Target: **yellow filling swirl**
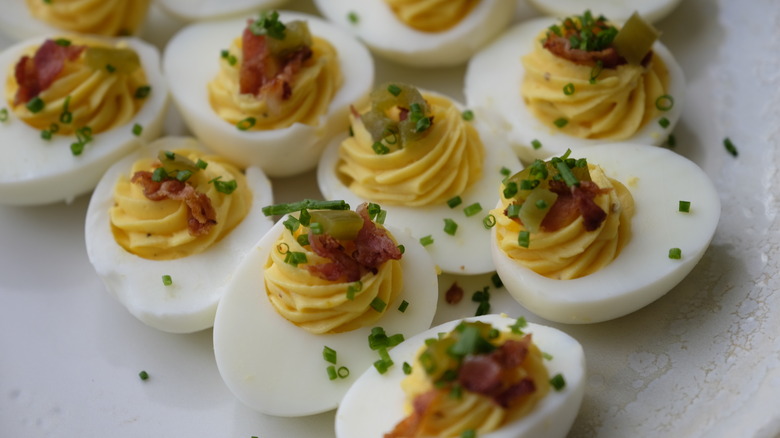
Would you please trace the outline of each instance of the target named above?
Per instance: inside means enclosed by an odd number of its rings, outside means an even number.
[[[46,104],[41,111],[32,112],[24,102],[13,106],[13,98],[19,88],[13,70],[8,73],[6,84],[6,95],[15,114],[34,129],[49,130],[53,125],[57,125],[56,134],[65,135],[71,134],[81,127],[89,127],[94,135],[130,122],[143,105],[146,99],[135,96],[137,91],[148,84],[145,72],[140,64],[129,74],[120,69],[111,71],[107,68],[95,68],[86,61],[87,51],[91,47],[129,50],[126,43],[119,42],[112,46],[92,40],[85,41],[73,39],[72,45],[86,45],[87,49],[75,60],[65,62],[62,70],[51,85],[36,96]],[[64,112],[69,112],[72,117],[67,123],[62,117]],[[25,53],[32,57],[37,48],[33,47]]]
[[[292,83],[289,98],[281,99],[275,96],[268,97],[240,93],[240,72],[242,61],[242,38],[235,38],[228,52],[229,56],[223,56],[220,60],[220,69],[218,74],[208,85],[209,100],[214,111],[224,120],[232,124],[236,124],[251,117],[256,120],[249,130],[269,130],[286,128],[296,123],[317,126],[321,115],[326,114],[329,104],[341,85],[342,78],[336,49],[324,39],[312,37],[312,57],[304,63],[302,69],[296,74]]]
[[[28,8],[33,16],[53,26],[67,31],[108,36],[118,36],[134,34],[144,20],[151,0],[54,0],[49,2],[41,0],[26,0]]]
[[[111,228],[115,239],[125,250],[144,258],[154,260],[167,260],[180,258],[201,253],[230,233],[245,217],[251,207],[252,194],[244,175],[238,168],[218,156],[206,155],[202,152],[183,149],[172,151],[197,163],[199,158],[208,163],[206,168],[194,172],[187,182],[199,192],[207,195],[216,213],[216,224],[204,235],[192,235],[188,230],[189,210],[184,200],[167,199],[155,201],[146,198],[142,185],[129,181],[137,171],[153,171],[159,162],[150,158],[136,161],[128,175],[117,181],[114,190],[114,205],[110,211]],[[230,194],[219,192],[213,182],[215,178],[225,182],[236,180],[237,188]]]
[[[549,391],[549,374],[543,362],[542,353],[536,345],[531,342],[526,358],[518,368],[512,371],[517,374],[517,379],[530,378],[534,383],[536,389],[506,410],[493,400],[485,395],[462,390],[460,397],[452,397],[448,390],[440,390],[431,407],[435,410],[425,415],[424,420],[414,437],[459,438],[464,430],[474,430],[478,436],[492,431],[527,414]],[[405,408],[408,414],[413,410],[412,403],[416,397],[435,389],[434,383],[426,374],[418,354],[413,365],[411,374],[402,381],[401,386],[406,396]],[[509,340],[521,341],[522,335],[502,331],[499,337],[490,343],[500,345]]]
[[[544,38],[544,32],[536,40],[533,51],[522,58],[525,74],[521,87],[521,95],[530,110],[538,119],[551,128],[579,138],[619,140],[631,137],[661,112],[656,107],[656,100],[667,93],[669,73],[659,56],[653,56],[647,66],[626,64],[611,68],[605,68],[591,81],[596,72],[592,66],[580,65],[557,56],[544,48],[540,40]],[[560,129],[553,123],[564,118],[568,123]],[[572,93],[563,92],[566,86],[574,88]]]
[[[374,141],[359,118],[351,114],[350,119],[354,135],[343,141],[339,151],[341,160],[338,168],[339,176],[352,191],[362,198],[383,204],[417,206],[438,204],[463,193],[481,177],[485,151],[476,129],[463,119],[460,110],[448,99],[434,95],[424,94],[425,98],[431,108],[433,124],[422,138],[387,154],[377,154],[372,147]]]
[[[385,0],[397,17],[405,24],[415,29],[426,32],[440,32],[456,26],[481,0]]]
[[[522,225],[506,216],[504,212],[511,201],[501,196],[501,207],[490,211],[496,218],[496,237],[498,245],[507,256],[537,273],[552,279],[573,279],[591,274],[606,266],[616,258],[630,238],[631,221],[634,211],[633,199],[627,188],[619,182],[608,178],[600,167],[589,165],[592,181],[601,189],[609,189],[606,193],[597,195],[594,201],[607,215],[600,227],[593,231],[585,231],[582,215],[559,230],[530,233],[528,249],[518,244],[518,234],[525,229]]]
[[[403,276],[400,260],[389,260],[382,264],[376,273],[366,273],[359,282],[349,283],[325,280],[309,272],[306,268],[306,264],[296,265],[284,262],[288,251],[305,253],[308,264],[323,264],[331,261],[314,253],[308,245],[304,247],[298,243],[297,238],[304,230],[303,226],[294,234],[285,230],[279,238],[266,263],[264,275],[266,293],[272,305],[281,316],[298,326],[314,334],[340,333],[357,329],[373,323],[380,319],[383,313],[374,309],[371,305],[376,297],[389,305],[401,293]],[[353,299],[348,298],[347,291],[350,286],[356,288]]]

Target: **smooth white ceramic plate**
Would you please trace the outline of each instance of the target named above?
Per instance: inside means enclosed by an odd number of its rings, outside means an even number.
[[[611,322],[578,326],[551,324],[575,337],[585,348],[588,372],[585,400],[570,435],[576,437],[674,436],[679,437],[772,437],[780,433],[780,299],[780,234],[778,193],[780,158],[780,45],[775,33],[780,17],[780,3],[767,1],[745,3],[726,0],[688,0],[658,24],[665,42],[681,63],[689,82],[685,111],[675,132],[678,152],[698,163],[714,180],[721,195],[723,214],[711,246],[695,270],[667,295],[642,310]],[[82,226],[89,198],[82,196],[71,203],[40,207],[0,207],[0,406],[0,430],[3,436],[24,437],[153,436],[274,437],[333,437],[333,412],[297,419],[270,417],[255,413],[238,401],[223,384],[215,363],[210,330],[190,335],[165,334],[140,323],[105,291],[86,258]],[[377,83],[397,78],[462,99],[463,68],[420,70],[377,61]],[[474,314],[477,305],[469,300],[472,292],[491,284],[488,276],[440,278],[442,289],[457,281],[467,294],[458,306],[440,302],[434,324]],[[289,202],[317,192],[314,174],[274,180],[276,202]],[[503,291],[490,286],[492,310],[547,323],[529,315]],[[152,17],[154,35],[169,35],[159,11]],[[288,7],[315,13],[310,0],[292,0]],[[737,158],[728,154],[721,143],[729,136],[740,150]],[[174,114],[168,121],[169,133],[180,133],[181,123]],[[137,378],[141,369],[150,373],[147,382]],[[529,7],[523,6],[520,16],[529,17]]]

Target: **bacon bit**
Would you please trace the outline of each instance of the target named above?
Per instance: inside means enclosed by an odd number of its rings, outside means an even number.
[[[627,60],[618,54],[614,47],[608,47],[600,51],[589,51],[578,49],[573,49],[568,37],[563,37],[551,34],[543,43],[543,47],[555,55],[580,65],[594,66],[600,60],[604,68],[614,68],[620,65],[626,64]]]
[[[263,95],[281,100],[286,100],[290,98],[292,93],[291,83],[296,73],[302,69],[303,63],[312,57],[313,53],[310,47],[304,46],[280,58],[271,53],[266,35],[256,35],[249,29],[253,20],[248,20],[248,25],[245,29],[242,36],[242,53],[243,59],[239,73],[240,93],[258,96]]]
[[[216,213],[207,195],[199,192],[192,186],[184,182],[179,181],[173,178],[167,178],[162,181],[158,182],[152,180],[153,172],[143,171],[138,171],[131,177],[131,182],[140,184],[146,197],[153,201],[159,201],[167,199],[184,201],[188,208],[188,231],[190,235],[197,236],[206,235],[216,223]]]
[[[507,409],[516,404],[523,396],[531,394],[537,390],[534,381],[529,378],[524,378],[519,382],[511,386],[494,398],[495,402],[504,408]]]
[[[448,304],[458,304],[462,299],[464,295],[464,290],[456,283],[458,282],[454,282],[448,289],[445,294],[445,299]]]
[[[32,57],[25,55],[18,62],[15,67],[15,79],[20,86],[14,98],[14,105],[27,102],[49,88],[64,67],[66,61],[75,61],[87,47],[82,45],[73,45],[63,46],[58,44],[53,40],[47,39],[36,51]]]
[[[371,221],[367,211],[367,203],[362,203],[356,210],[361,216],[364,222],[354,241],[354,251],[348,255],[346,247],[327,234],[316,235],[309,231],[309,241],[313,251],[321,257],[328,258],[331,262],[318,265],[307,265],[307,269],[313,274],[330,281],[334,281],[344,278],[350,282],[358,281],[364,274],[369,272],[376,273],[381,265],[389,260],[397,260],[401,259],[401,253],[394,241],[390,238],[385,230],[379,228]]]
[[[550,190],[558,195],[556,202],[551,206],[541,224],[541,230],[549,232],[554,232],[568,225],[581,215],[583,219],[584,228],[588,231],[596,230],[606,218],[606,213],[595,203],[594,199],[597,195],[608,192],[608,188],[604,191],[591,181],[581,181],[579,186],[568,187],[563,181],[550,181]]]
[[[403,420],[397,424],[393,431],[385,434],[383,438],[407,438],[415,436],[417,431],[422,425],[423,421],[426,416],[426,412],[430,411],[432,406],[438,401],[441,395],[441,391],[431,390],[417,396],[412,402],[413,408],[413,412]]]

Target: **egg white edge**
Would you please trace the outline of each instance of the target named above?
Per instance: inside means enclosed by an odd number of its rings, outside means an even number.
[[[497,271],[507,290],[520,304],[536,315],[551,321],[576,324],[601,322],[623,316],[643,307],[664,295],[687,276],[703,256],[714,234],[719,220],[721,208],[719,196],[711,180],[695,163],[669,150],[653,146],[627,143],[615,143],[573,150],[573,157],[586,157],[589,163],[600,165],[608,177],[618,180],[628,188],[635,200],[635,212],[631,224],[631,238],[614,261],[595,273],[574,280],[554,280],[538,274],[509,259],[497,246],[495,229],[491,237],[491,249]],[[682,260],[668,259],[668,250],[674,247],[682,248]],[[678,211],[680,200],[691,201],[691,213],[683,213]],[[639,178],[634,185],[629,181],[634,177]],[[640,171],[625,169],[626,164]]]
[[[163,70],[171,86],[173,99],[188,127],[210,148],[244,166],[257,165],[270,177],[284,177],[299,174],[315,167],[325,146],[333,136],[346,131],[349,106],[364,101],[373,86],[374,66],[369,50],[348,33],[334,25],[311,15],[279,10],[281,21],[300,20],[307,21],[312,34],[327,39],[336,48],[343,78],[342,86],[334,96],[317,127],[296,123],[287,128],[265,131],[241,131],[220,118],[213,110],[209,102],[207,84],[218,74],[220,50],[229,48],[234,38],[240,36],[246,25],[246,17],[224,20],[199,22],[185,27],[170,40],[163,55]],[[185,54],[198,55],[184,58]]]
[[[104,132],[95,134],[79,156],[74,156],[69,146],[77,140],[75,134],[67,136],[54,135],[51,140],[42,140],[40,131],[31,127],[16,116],[8,106],[9,120],[0,123],[0,153],[4,157],[0,164],[0,204],[27,205],[68,201],[93,189],[109,166],[142,144],[161,135],[168,101],[168,87],[160,69],[160,55],[155,47],[136,38],[103,39],[108,42],[125,41],[139,56],[152,90],[139,112],[128,122]],[[10,72],[26,48],[42,44],[46,37],[41,37],[17,43],[0,54],[0,71]],[[8,105],[5,87],[0,87],[0,105]],[[141,135],[136,137],[131,130],[136,122],[144,128]],[[68,37],[68,33],[50,36],[50,38]]]
[[[560,391],[550,388],[550,392],[525,416],[494,431],[479,437],[488,438],[516,438],[524,436],[564,437],[576,417],[584,395],[586,371],[585,357],[581,344],[567,334],[554,328],[531,323],[522,332],[532,334],[534,343],[544,352],[552,355],[552,359],[543,361],[551,378],[561,372],[567,385]],[[389,352],[395,364],[386,374],[381,375],[373,368],[367,369],[354,384],[343,400],[336,413],[335,424],[337,438],[361,438],[371,436],[379,436],[392,430],[406,415],[403,408],[405,397],[399,382],[405,377],[401,365],[404,361],[412,365],[417,352],[424,344],[425,339],[453,330],[462,320],[457,320],[444,323],[403,342]],[[466,321],[480,321],[489,323],[500,330],[506,331],[517,319],[504,315],[491,314],[478,317],[465,318]]]
[[[495,270],[490,255],[489,231],[482,222],[499,198],[500,182],[504,177],[501,173],[501,168],[508,168],[512,174],[521,170],[523,166],[502,138],[494,136],[479,119],[475,118],[472,122],[485,146],[485,157],[481,178],[461,196],[463,203],[452,209],[446,204],[415,207],[380,204],[387,213],[386,223],[401,229],[418,239],[431,234],[435,242],[425,248],[443,272],[466,275],[487,273]],[[339,146],[346,136],[340,136],[330,143],[323,154],[317,173],[317,179],[320,190],[326,199],[344,200],[353,205],[372,201],[360,198],[338,179],[335,171],[339,161]],[[456,234],[452,236],[444,232],[444,218],[450,218],[458,224]],[[465,215],[462,209],[478,201],[483,210],[470,218]],[[441,96],[453,102],[462,112],[465,108],[461,104],[450,98],[429,90],[419,90],[423,93]]]
[[[252,191],[252,205],[245,218],[226,236],[202,253],[178,259],[158,261],[145,259],[126,251],[115,241],[110,225],[109,210],[114,203],[113,190],[120,177],[129,175],[132,163],[141,158],[156,157],[158,151],[185,147],[207,151],[200,143],[189,137],[165,137],[139,149],[113,165],[105,174],[95,190],[88,206],[85,223],[85,239],[88,258],[105,286],[137,319],[154,328],[171,333],[189,333],[212,327],[217,305],[236,268],[252,246],[252,242],[271,228],[273,222],[261,213],[262,207],[273,203],[270,182],[260,169],[252,167],[246,169],[247,182]],[[171,275],[173,285],[165,286],[162,281],[162,275]]]
[[[315,0],[314,2],[320,12],[330,20],[355,34],[379,55],[394,61],[416,67],[444,67],[462,64],[489,41],[509,25],[514,16],[517,3],[512,0],[482,0],[458,25],[441,32],[424,32],[411,28],[399,20],[383,0],[363,0],[347,1]],[[352,23],[349,18],[351,13],[357,14],[357,23]],[[414,40],[414,44],[402,44]]]
[[[433,262],[419,243],[408,235],[390,226],[386,227],[399,243],[405,247],[402,263],[404,288],[393,303],[389,303],[382,318],[371,326],[339,334],[316,335],[296,326],[277,313],[266,296],[263,277],[265,263],[279,236],[285,229],[283,225],[285,215],[256,244],[238,269],[218,307],[214,328],[214,350],[218,369],[226,385],[239,400],[252,409],[270,415],[289,417],[312,415],[334,409],[360,371],[379,359],[378,353],[369,349],[367,340],[373,326],[383,327],[388,336],[400,333],[407,338],[429,328],[434,318],[438,300],[438,280]],[[352,371],[349,377],[330,381],[325,368],[330,364],[322,358],[322,349],[327,345],[338,353],[338,367],[346,366]],[[404,299],[410,304],[404,313],[396,309]],[[356,357],[348,354],[355,349],[360,352]],[[408,284],[416,279],[420,284]]]
[[[554,155],[560,155],[573,146],[602,144],[610,141],[603,139],[583,139],[562,133],[553,126],[544,126],[529,110],[521,97],[520,88],[525,71],[520,58],[532,51],[535,39],[542,30],[557,22],[555,18],[543,17],[521,23],[509,29],[472,58],[467,65],[464,82],[464,91],[467,105],[472,108],[478,117],[487,121],[496,135],[503,135],[523,162],[528,162]],[[674,106],[652,120],[630,138],[620,141],[658,145],[666,141],[679,120],[684,106],[686,81],[682,69],[671,53],[661,42],[657,41],[653,46],[654,53],[662,58],[669,72],[669,84],[668,93],[674,97]],[[670,123],[665,129],[657,121],[662,117],[666,117]],[[534,140],[540,140],[542,147],[535,150],[531,145]]]
[[[646,20],[650,22],[657,22],[671,13],[679,4],[681,0],[656,0],[652,1],[640,0],[631,2],[625,0],[621,2],[596,1],[589,2],[588,6],[595,16],[602,14],[616,21],[624,22],[636,11]],[[547,15],[559,17],[564,17],[583,14],[582,3],[578,0],[527,0],[534,8]]]
[[[163,11],[172,16],[184,21],[194,21],[214,19],[237,15],[250,13],[255,10],[274,8],[287,2],[289,0],[157,0],[157,3]]]

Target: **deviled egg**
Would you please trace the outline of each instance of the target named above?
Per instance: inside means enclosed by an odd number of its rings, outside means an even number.
[[[159,68],[159,54],[156,48],[135,38],[110,40],[72,36],[30,40],[16,44],[0,54],[0,70],[7,73],[5,85],[0,91],[0,152],[4,157],[0,165],[0,204],[43,204],[72,199],[93,189],[108,167],[147,140],[154,139],[161,134],[169,90]]]
[[[148,144],[117,162],[104,175],[93,194],[86,215],[85,235],[87,254],[96,272],[110,292],[137,318],[147,325],[166,332],[185,333],[206,329],[213,325],[218,302],[239,263],[252,247],[252,242],[272,227],[272,222],[262,215],[261,207],[273,201],[270,183],[260,169],[252,166],[243,171],[225,159],[210,153],[195,139],[183,137],[165,137]]]
[[[582,15],[563,19],[541,18],[524,22],[510,29],[469,61],[465,79],[466,102],[478,116],[489,121],[495,133],[506,137],[523,162],[562,154],[570,147],[622,141],[659,145],[665,142],[679,119],[685,95],[685,80],[681,69],[670,52],[657,40],[657,31],[636,15],[620,29],[603,17],[587,11]]]
[[[445,272],[461,274],[487,273],[494,270],[490,257],[488,234],[492,221],[487,212],[497,198],[496,187],[501,179],[523,168],[511,150],[499,139],[486,135],[480,120],[458,103],[445,96],[431,92],[421,92],[411,85],[391,82],[378,87],[371,93],[371,104],[354,110],[350,116],[352,135],[335,139],[324,153],[318,171],[319,189],[327,199],[345,199],[351,203],[376,202],[388,211],[388,223],[409,233],[423,242],[437,265]]]
[[[578,342],[559,330],[500,315],[486,315],[479,317],[445,323],[407,340],[389,353],[396,366],[383,375],[372,369],[365,371],[345,396],[336,414],[336,437],[341,438],[359,438],[373,436],[398,437],[456,437],[477,436],[486,438],[565,437],[579,410],[585,388],[585,362],[583,350]]]
[[[257,242],[235,273],[219,306],[214,327],[214,350],[219,371],[228,388],[247,406],[262,413],[281,416],[303,416],[334,409],[357,376],[353,373],[381,360],[386,351],[401,340],[428,328],[435,313],[438,296],[436,271],[429,256],[417,241],[404,233],[381,224],[381,210],[375,205],[362,204],[353,212],[344,201],[304,202],[269,207],[268,214],[285,214],[270,231]]]
[[[445,2],[434,0],[352,0],[338,1],[315,0],[315,4],[323,15],[333,22],[357,35],[374,52],[393,61],[418,67],[441,67],[462,64],[507,26],[514,15],[517,2],[505,0],[452,0]]]
[[[567,323],[594,323],[620,317],[643,307],[667,293],[691,271],[702,257],[712,238],[720,217],[720,201],[716,189],[705,173],[691,161],[665,148],[628,143],[615,143],[573,149],[565,156],[536,162],[520,173],[506,180],[501,201],[493,212],[497,219],[491,242],[493,262],[505,287],[519,303],[535,314],[552,321]]]
[[[316,17],[292,12],[265,12],[251,21],[244,18],[196,23],[185,28],[172,38],[166,49],[163,62],[165,74],[171,85],[172,95],[188,127],[210,148],[242,165],[258,165],[270,176],[288,176],[304,172],[315,167],[326,144],[331,138],[347,129],[347,115],[350,105],[365,99],[373,83],[373,61],[367,49],[348,33]]]
[[[258,10],[275,8],[287,2],[287,0],[158,0],[159,6],[166,12],[182,20],[189,21],[193,21],[206,20],[250,13]]]
[[[151,0],[58,0],[54,1],[32,0],[0,0],[0,6],[4,12],[0,16],[0,30],[13,38],[20,40],[39,36],[65,32],[96,35],[111,37],[137,35],[143,26]]]

